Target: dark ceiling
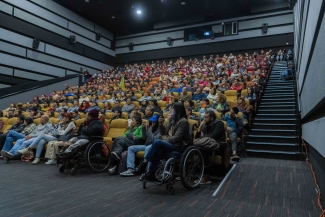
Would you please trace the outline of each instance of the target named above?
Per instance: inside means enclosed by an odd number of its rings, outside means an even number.
[[[274,11],[288,9],[289,0],[87,0],[90,2],[85,2],[85,0],[53,0],[56,2],[84,17],[96,23],[114,33],[115,36],[125,35],[154,30],[154,26],[176,27],[181,25],[212,21],[260,13],[267,11]],[[141,10],[143,14],[139,15],[135,11]],[[185,1],[185,5],[180,4]]]

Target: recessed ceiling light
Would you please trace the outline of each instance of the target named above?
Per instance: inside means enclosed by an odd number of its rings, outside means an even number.
[[[287,45],[289,45],[288,41],[286,44]]]
[[[89,2],[89,0],[85,0],[85,2]]]
[[[137,10],[137,14],[141,14],[143,12],[141,10]]]
[[[113,19],[115,19],[115,16],[110,17]]]
[[[181,2],[182,6],[183,5],[187,4],[185,2]]]

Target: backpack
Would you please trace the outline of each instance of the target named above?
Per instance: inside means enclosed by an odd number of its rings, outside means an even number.
[[[199,148],[201,148],[206,151],[210,152],[218,150],[220,146],[213,138],[209,137],[200,137],[202,138],[195,139],[193,143],[193,145]]]
[[[127,170],[127,157],[128,151],[124,151],[121,155],[121,157],[118,165],[118,169],[116,170],[118,173],[119,174]]]

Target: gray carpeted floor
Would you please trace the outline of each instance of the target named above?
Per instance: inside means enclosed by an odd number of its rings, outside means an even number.
[[[124,178],[119,176],[110,176],[106,173],[98,174],[91,173],[86,169],[80,169],[74,177],[67,172],[61,174],[56,166],[49,166],[42,164],[34,166],[20,161],[12,161],[8,164],[0,160],[0,216],[34,216],[134,216],[193,216],[197,217],[204,216],[285,216],[317,216],[320,212],[316,204],[316,196],[310,171],[304,162],[252,158],[242,160],[237,166],[215,199],[211,197],[221,180],[213,180],[213,185],[203,186],[191,191],[186,190],[178,181],[175,186],[175,195],[167,195],[165,185],[159,186],[148,183],[148,189],[142,189],[142,184],[137,177]]]

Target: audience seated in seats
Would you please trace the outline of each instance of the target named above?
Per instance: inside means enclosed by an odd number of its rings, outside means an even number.
[[[243,124],[242,120],[238,117],[237,116],[239,110],[237,107],[233,107],[230,111],[230,114],[226,114],[226,115],[222,117],[222,120],[226,121],[227,125],[228,138],[230,139],[232,152],[231,160],[237,161],[241,159],[240,158],[237,154],[237,137],[241,137],[242,132],[243,128]]]
[[[229,111],[229,106],[227,102],[226,101],[226,96],[223,94],[218,94],[217,98],[216,96],[215,110],[224,115],[225,113]]]
[[[164,117],[160,117],[158,121],[159,125],[159,130],[162,136],[162,139],[157,139],[154,141],[145,158],[146,162],[152,163],[149,166],[149,171],[144,175],[143,179],[148,180],[157,181],[155,174],[158,168],[160,160],[163,154],[167,154],[175,151],[179,152],[183,152],[184,149],[188,144],[190,137],[188,136],[189,132],[189,125],[186,114],[185,107],[180,103],[175,103],[170,111],[170,118],[168,122],[166,127],[163,125],[164,121]]]
[[[234,106],[236,107],[240,110],[238,111],[243,113],[243,119],[248,119],[248,118],[250,114],[250,106],[248,105],[246,105],[246,103],[243,97],[238,97],[237,102],[238,103]]]
[[[215,88],[211,88],[211,89],[207,97],[207,99],[214,101],[212,102],[215,103],[216,102],[216,98],[218,94],[217,93]]]
[[[148,92],[145,92],[143,96],[139,99],[139,102],[143,102],[141,101],[145,100],[149,101],[151,99],[151,95],[150,97]]]
[[[89,102],[84,100],[80,106],[79,105],[78,111],[81,112],[85,113],[86,110],[90,107]]]
[[[13,159],[14,157],[18,157],[20,153],[18,151],[23,149],[27,147],[35,141],[39,135],[46,134],[50,132],[52,128],[52,124],[49,120],[49,118],[47,115],[43,115],[40,119],[40,123],[34,130],[34,131],[27,135],[26,136],[22,134],[18,133],[14,131],[9,131],[8,135],[7,136],[5,144],[1,152],[1,155],[8,158]],[[11,142],[12,144],[13,139],[16,140],[16,144],[8,151],[8,147],[11,147]]]
[[[74,122],[75,121],[80,119],[80,114],[79,116],[78,111],[73,111],[71,114],[73,118]]]
[[[161,112],[161,109],[158,105],[158,103],[156,99],[151,99],[149,103],[151,107],[152,106],[154,108],[154,112]]]
[[[147,100],[143,100],[140,105],[139,111],[144,114],[145,114],[145,111],[148,105],[149,105]]]
[[[122,112],[126,112],[128,115],[129,117],[130,115],[130,114],[134,109],[135,107],[133,103],[132,102],[131,98],[127,98],[126,103],[122,108]]]
[[[162,112],[167,112],[172,108],[175,103],[178,103],[178,99],[173,96],[171,96],[171,98],[169,102],[169,104],[168,102],[166,109]]]
[[[201,117],[201,120],[199,121],[203,120],[204,116],[204,113],[209,110],[212,110],[214,113],[215,111],[212,106],[213,105],[209,105],[209,101],[206,97],[204,100],[203,98],[200,102],[199,104],[198,102],[196,109],[195,108],[194,112],[199,112]]]
[[[141,115],[136,109],[134,110],[130,113],[130,116],[128,120],[128,128],[132,127],[131,126],[131,123],[135,115],[136,116],[140,116],[141,118]]]
[[[179,95],[179,99],[183,102],[187,100],[190,100],[191,99],[191,95],[188,93],[188,89],[187,87],[183,87],[181,93]]]
[[[90,107],[83,112],[87,113],[90,112],[92,110],[99,110],[101,109],[97,106],[97,102],[93,101],[90,102]]]
[[[213,138],[219,144],[226,141],[226,135],[224,127],[224,123],[220,120],[217,119],[216,116],[215,112],[211,111],[206,111],[204,114],[204,119],[201,123],[198,129],[198,131],[196,135],[196,138],[207,137]],[[211,184],[211,181],[209,175],[209,171],[205,170],[205,174],[202,178],[200,184]],[[210,153],[201,152],[205,155],[204,158],[208,162],[209,162],[208,158]]]
[[[66,113],[67,115],[67,109],[66,108],[62,108],[60,111],[60,114],[58,118],[59,120],[63,120],[61,119],[63,118]]]
[[[136,174],[140,174],[144,173],[146,168],[147,162],[146,160],[139,164],[137,168],[135,168],[135,156],[136,152],[143,151],[145,152],[144,155],[146,157],[151,145],[156,139],[160,139],[161,135],[158,127],[158,123],[159,115],[155,114],[155,115],[148,120],[149,121],[144,121],[142,124],[142,136],[145,141],[144,145],[136,145],[130,146],[128,147],[127,164],[127,170],[124,172],[120,173],[121,176],[132,176]],[[150,127],[148,126],[151,121],[152,125]]]
[[[0,150],[2,149],[5,143],[6,139],[7,136],[10,131],[14,131],[18,133],[20,133],[24,130],[25,126],[24,121],[25,123],[25,117],[23,115],[19,115],[15,124],[10,128],[6,131],[1,134],[0,135]]]
[[[149,105],[149,106],[146,107],[145,113],[143,117],[143,119],[148,120],[154,115],[154,107]]]
[[[103,134],[104,129],[102,121],[98,118],[99,114],[99,110],[95,109],[91,109],[93,110],[89,111],[88,115],[80,132],[81,132],[80,136],[71,138],[66,144],[68,147],[64,152],[60,154],[60,157],[65,158],[71,156],[71,154],[75,149],[88,143],[92,136],[100,136],[100,138]]]
[[[244,96],[244,99],[248,99],[250,103],[250,105],[254,105],[256,101],[256,95],[253,91],[252,88],[247,88],[247,95]]]
[[[102,121],[103,125],[103,135],[101,136],[104,136],[107,129],[107,127],[105,121],[105,115],[101,114],[99,114],[99,119]]]
[[[122,111],[120,110],[115,110],[113,113],[113,117],[111,118],[110,123],[114,120],[119,119],[124,119],[122,116]]]
[[[65,109],[67,112],[68,108],[66,101],[64,101],[66,100],[62,101],[62,105],[56,108],[56,112],[59,112],[63,109]],[[38,108],[37,110],[39,110]]]
[[[220,83],[217,89],[219,91],[223,94],[224,94],[227,89],[228,91],[229,87],[228,88],[227,83],[226,79],[222,79],[221,84]]]
[[[79,103],[78,100],[73,100],[73,106],[69,108],[68,108],[67,112],[70,113],[72,113],[74,111],[78,111],[79,107]]]
[[[34,161],[31,163],[34,165],[39,164],[40,160],[41,153],[45,144],[52,141],[57,141],[60,137],[65,135],[72,134],[74,130],[76,127],[73,121],[72,120],[72,116],[70,113],[66,113],[62,115],[62,121],[54,125],[50,132],[47,134],[41,134],[38,136],[36,138],[29,146],[24,149],[18,150],[18,153],[23,154],[21,155],[26,154],[32,149],[36,147],[36,152]]]
[[[236,90],[238,95],[242,92],[241,91],[243,88],[239,83],[238,79],[235,79],[233,84],[230,88],[230,90]]]
[[[112,108],[112,112],[115,112],[116,110],[120,110],[121,112],[122,108],[120,105],[120,100],[116,100],[114,104],[114,107]]]
[[[194,102],[190,99],[191,100],[188,100],[184,101],[184,105],[185,107],[189,107],[192,108],[192,111],[195,110]]]
[[[185,107],[186,109],[187,119],[195,120],[199,122],[198,123],[202,120],[199,120],[199,116],[198,118],[195,114],[192,113],[192,108],[190,107]]]
[[[120,160],[122,152],[123,152],[127,150],[129,146],[131,146],[139,144],[143,144],[142,127],[142,121],[141,116],[139,116],[135,115],[132,120],[131,125],[131,126],[123,135],[119,137],[114,140],[113,145],[111,156],[113,160],[114,161],[110,164],[114,166],[108,170],[112,174],[114,174],[116,170],[117,164]]]
[[[202,89],[201,88],[197,88],[195,93],[193,95],[191,99],[194,101],[199,101],[207,97],[208,96],[204,93],[202,93]]]

